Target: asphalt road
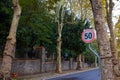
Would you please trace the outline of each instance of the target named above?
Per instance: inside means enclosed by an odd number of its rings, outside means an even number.
[[[88,71],[72,74],[63,76],[49,79],[46,80],[100,80],[100,76],[99,69],[96,69]]]

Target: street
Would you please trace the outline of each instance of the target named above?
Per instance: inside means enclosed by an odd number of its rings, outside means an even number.
[[[96,69],[92,70],[79,73],[72,74],[59,77],[47,79],[48,80],[100,80],[100,76],[99,69]]]

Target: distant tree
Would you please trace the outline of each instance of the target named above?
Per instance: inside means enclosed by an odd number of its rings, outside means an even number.
[[[90,20],[92,26],[93,24],[93,17],[91,7],[89,0],[68,0],[69,4],[70,3],[69,7],[71,11],[71,13],[77,14],[76,17],[82,19],[80,20],[85,20],[86,18]]]
[[[57,30],[58,28],[57,33],[58,37],[57,38],[57,48],[56,46],[57,50],[57,57],[56,68],[56,72],[61,73],[62,73],[62,69],[61,60],[61,51],[62,37],[62,31],[64,23],[62,22],[64,21],[65,9],[64,0],[60,0],[62,1],[58,2],[58,4],[56,4],[56,12],[55,21],[57,24]]]
[[[51,4],[55,4],[53,3],[49,3],[45,1],[41,2],[43,1],[33,0],[20,0],[20,2],[23,8],[23,12],[21,16],[20,23],[17,35],[17,44],[16,53],[16,57],[20,58],[24,58],[28,56],[26,56],[29,51],[32,51],[34,46],[44,46],[47,50],[51,50],[47,47],[50,47],[54,41],[51,39],[53,38],[55,37],[53,36],[57,34],[54,34],[54,31],[53,26],[55,29],[54,14],[50,14],[50,11],[48,6],[46,5],[49,4],[47,5]],[[51,9],[55,10],[54,9],[53,6]],[[29,11],[26,10],[30,9],[29,10]],[[55,46],[54,47],[55,49]]]
[[[95,55],[89,50],[88,45],[85,47],[87,47],[85,51],[84,49],[84,52],[82,54],[84,55],[85,61],[85,62],[89,64],[93,64],[95,61],[95,57],[98,57]],[[91,43],[91,47],[97,52],[98,52],[99,55],[98,48],[97,40],[95,40]],[[95,64],[97,65],[97,60]]]
[[[73,22],[66,23],[63,29],[63,34],[62,39],[63,37],[63,43],[62,48],[65,49],[69,50],[68,56],[69,55],[71,55],[71,57],[74,57],[76,54],[77,58],[77,62],[78,62],[77,66],[78,64],[77,69],[80,69],[81,65],[80,67],[81,62],[80,64],[81,60],[79,56],[81,56],[81,54],[85,51],[87,46],[86,45],[82,40],[81,37],[81,35],[84,29],[88,27],[86,26],[90,26],[90,25],[87,21],[87,24],[83,24],[86,23],[82,20],[78,20],[80,19],[77,20]],[[74,53],[71,53],[72,52]]]

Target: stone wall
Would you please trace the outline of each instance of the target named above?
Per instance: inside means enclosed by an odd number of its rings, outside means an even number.
[[[12,68],[12,72],[19,74],[28,74],[39,73],[40,71],[40,66],[39,68],[40,64],[39,60],[15,60],[14,62],[13,60]]]
[[[27,60],[17,60],[17,59],[13,61],[12,68],[12,72],[20,75],[24,74],[28,74],[41,73],[41,72],[40,68],[41,70],[40,65],[41,64],[39,59]],[[46,72],[47,72],[55,70],[56,66],[55,68],[55,62],[45,62],[43,66],[44,66],[43,70],[41,71]],[[65,70],[69,70],[70,68],[69,67],[69,61],[62,61],[62,69]],[[76,62],[72,62],[72,68],[71,69],[76,69],[77,63]],[[0,61],[0,68],[1,66],[1,59]]]

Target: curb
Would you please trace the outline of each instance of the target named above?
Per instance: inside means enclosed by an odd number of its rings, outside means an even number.
[[[93,68],[91,69],[84,70],[80,71],[77,71],[68,73],[58,74],[57,76],[57,74],[50,77],[40,79],[43,80],[54,78],[60,77],[64,76],[69,75],[80,73],[84,73],[83,72],[94,70],[99,68]]]
[[[67,72],[62,74],[54,73],[47,73],[40,75],[42,74],[33,75],[21,78],[23,80],[45,80],[53,78],[62,77],[63,76],[75,74],[79,73],[83,73],[84,72],[93,70],[98,69],[98,67],[96,68],[92,68],[84,70],[79,71],[75,71]]]

